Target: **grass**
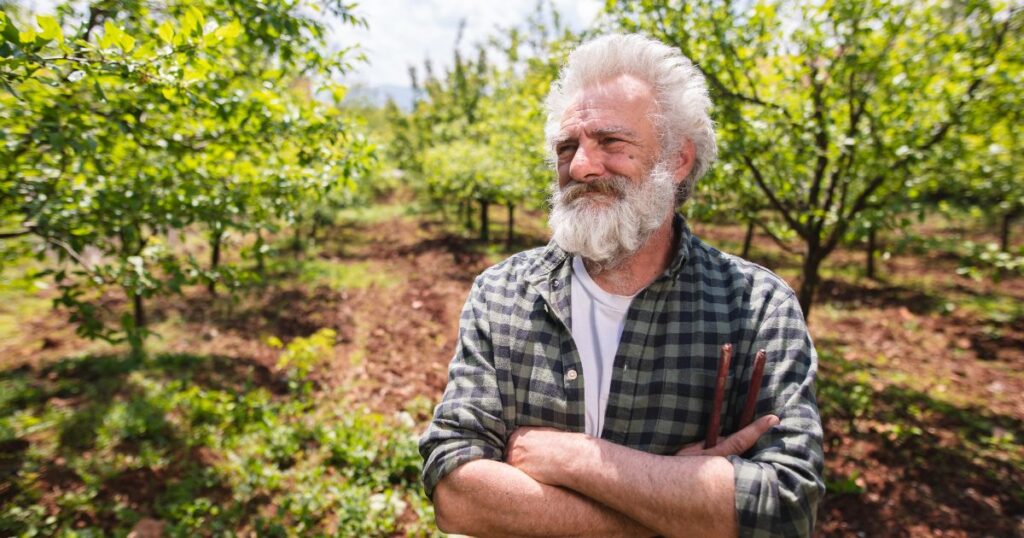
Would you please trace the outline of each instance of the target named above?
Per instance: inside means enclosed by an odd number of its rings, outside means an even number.
[[[402,217],[418,211],[417,207],[414,205],[394,203],[396,204],[377,204],[357,205],[339,210],[335,215],[335,222],[350,223],[371,224]]]
[[[67,358],[40,369],[0,369],[0,535],[125,535],[144,517],[166,522],[166,536],[250,533],[269,536],[434,534],[432,509],[417,484],[420,464],[414,441],[414,422],[429,417],[434,402],[422,395],[410,401],[403,412],[385,416],[347,407],[344,389],[320,389],[307,382],[302,360],[282,364],[268,382],[244,359],[194,354],[155,353],[142,360],[96,353],[84,357]],[[986,402],[953,390],[935,390],[945,381],[929,371],[900,372],[894,358],[875,353],[855,361],[845,359],[847,348],[823,338],[817,341],[822,370],[817,398],[835,439],[849,437],[883,454],[833,454],[851,461],[842,472],[826,471],[830,494],[863,495],[866,475],[926,470],[910,480],[938,490],[944,480],[972,474],[998,484],[1012,484],[1024,465],[1021,421],[986,410]],[[864,283],[859,254],[852,263],[824,269],[824,276],[855,292],[850,300],[818,303],[814,315],[833,321],[847,317],[879,315],[877,308],[859,307],[862,297],[905,306],[922,315],[971,313],[996,334],[1024,316],[1024,307],[1012,297],[966,291],[930,274],[885,274],[882,282]],[[310,288],[356,289],[400,283],[383,262],[364,254],[378,245],[359,225],[334,231],[297,258],[288,257],[287,234],[282,234],[267,267],[278,283],[299,282]],[[32,279],[0,279],[0,339],[23,332],[19,320],[44,316],[50,305]],[[502,219],[492,218],[492,242],[484,245],[452,221],[443,229],[467,240],[460,246],[495,261],[505,257]],[[338,222],[372,224],[409,214],[408,206],[383,204],[345,209]],[[350,364],[365,364],[371,325],[361,316],[355,316]],[[166,341],[150,343],[155,351],[193,327],[173,317],[155,325]],[[307,338],[292,343],[292,349],[306,349],[310,368],[319,368],[317,343]],[[1024,376],[1006,364],[992,362],[1001,377]],[[770,264],[786,277],[796,277],[797,264]],[[908,334],[926,330],[915,318],[898,326]],[[517,229],[543,225],[517,211]],[[773,260],[783,255],[757,248],[752,257]],[[525,244],[541,237],[522,232],[516,239]],[[870,460],[885,457],[878,471]],[[960,444],[951,449],[950,436]]]
[[[52,307],[51,300],[41,296],[40,292],[49,288],[52,284],[45,278],[34,278],[35,270],[31,267],[32,263],[28,260],[23,260],[23,264],[13,267],[7,267],[0,271],[0,341],[5,341],[11,339],[23,330],[20,324],[23,320],[39,317]]]
[[[36,375],[24,369],[0,373],[0,445],[5,446],[0,464],[0,535],[126,535],[142,517],[166,521],[166,536],[191,536],[251,531],[263,536],[331,534],[350,536],[389,536],[401,530],[399,521],[417,520],[403,529],[413,535],[431,535],[432,511],[418,484],[420,462],[410,421],[345,407],[343,394],[315,392],[307,382],[258,387],[231,359],[190,355],[158,355],[135,360],[114,355],[62,360]]]
[[[944,379],[921,371],[911,375],[887,368],[888,359],[883,354],[866,361],[851,362],[842,357],[842,349],[819,342],[818,349],[823,372],[819,375],[818,400],[824,417],[847,419],[850,431],[857,430],[858,421],[897,442],[909,436],[922,436],[931,422],[946,422],[944,428],[953,427],[972,457],[1005,458],[1024,468],[1024,450],[1011,444],[1024,436],[1021,422],[1011,417],[993,414],[987,411],[986,403],[949,390],[942,390]]]
[[[338,290],[349,289],[364,289],[372,286],[383,287],[392,287],[400,282],[399,276],[395,275],[384,265],[370,261],[359,261],[340,263],[332,260],[316,259],[302,261],[298,273],[298,280],[314,287],[322,285]]]

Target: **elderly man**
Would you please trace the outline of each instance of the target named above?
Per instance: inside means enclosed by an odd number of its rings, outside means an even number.
[[[810,535],[822,493],[822,432],[814,395],[816,355],[794,293],[771,271],[713,249],[697,239],[674,211],[713,162],[717,150],[703,75],[677,50],[638,35],[613,35],[590,41],[574,51],[550,94],[547,133],[557,163],[558,183],[552,194],[551,245],[515,255],[478,276],[461,317],[458,348],[451,363],[447,388],[419,448],[425,460],[423,479],[442,531],[483,536]],[[696,444],[708,431],[721,345],[729,343],[736,353],[729,369],[720,421],[727,436],[711,450]],[[768,358],[756,408],[760,417],[744,429],[739,426],[740,410],[750,389],[755,351],[764,348]]]

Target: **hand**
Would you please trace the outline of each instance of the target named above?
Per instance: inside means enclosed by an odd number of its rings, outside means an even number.
[[[548,485],[557,486],[562,485],[559,480],[568,458],[574,452],[569,443],[579,439],[582,434],[561,431],[553,428],[537,427],[518,427],[509,438],[505,450],[505,463],[517,468],[530,476],[535,480]]]
[[[774,415],[766,415],[754,421],[746,427],[721,440],[715,447],[708,449],[703,448],[703,441],[686,445],[674,455],[678,456],[718,456],[739,455],[750,449],[757,441],[763,435],[779,423],[780,419]]]

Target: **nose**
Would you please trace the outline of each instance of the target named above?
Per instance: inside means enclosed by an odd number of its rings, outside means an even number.
[[[603,177],[605,170],[600,150],[593,145],[589,144],[581,143],[578,147],[570,163],[569,170],[569,175],[572,180],[584,182]]]

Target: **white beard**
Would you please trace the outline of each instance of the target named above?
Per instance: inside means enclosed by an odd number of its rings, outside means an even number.
[[[581,256],[596,265],[599,272],[616,267],[642,247],[663,222],[675,203],[675,187],[667,163],[659,161],[646,179],[638,182],[622,176],[614,176],[587,183],[572,181],[563,189],[554,183],[550,198],[552,208],[548,222],[556,244],[569,253]],[[601,197],[585,194],[592,192],[604,193]]]

